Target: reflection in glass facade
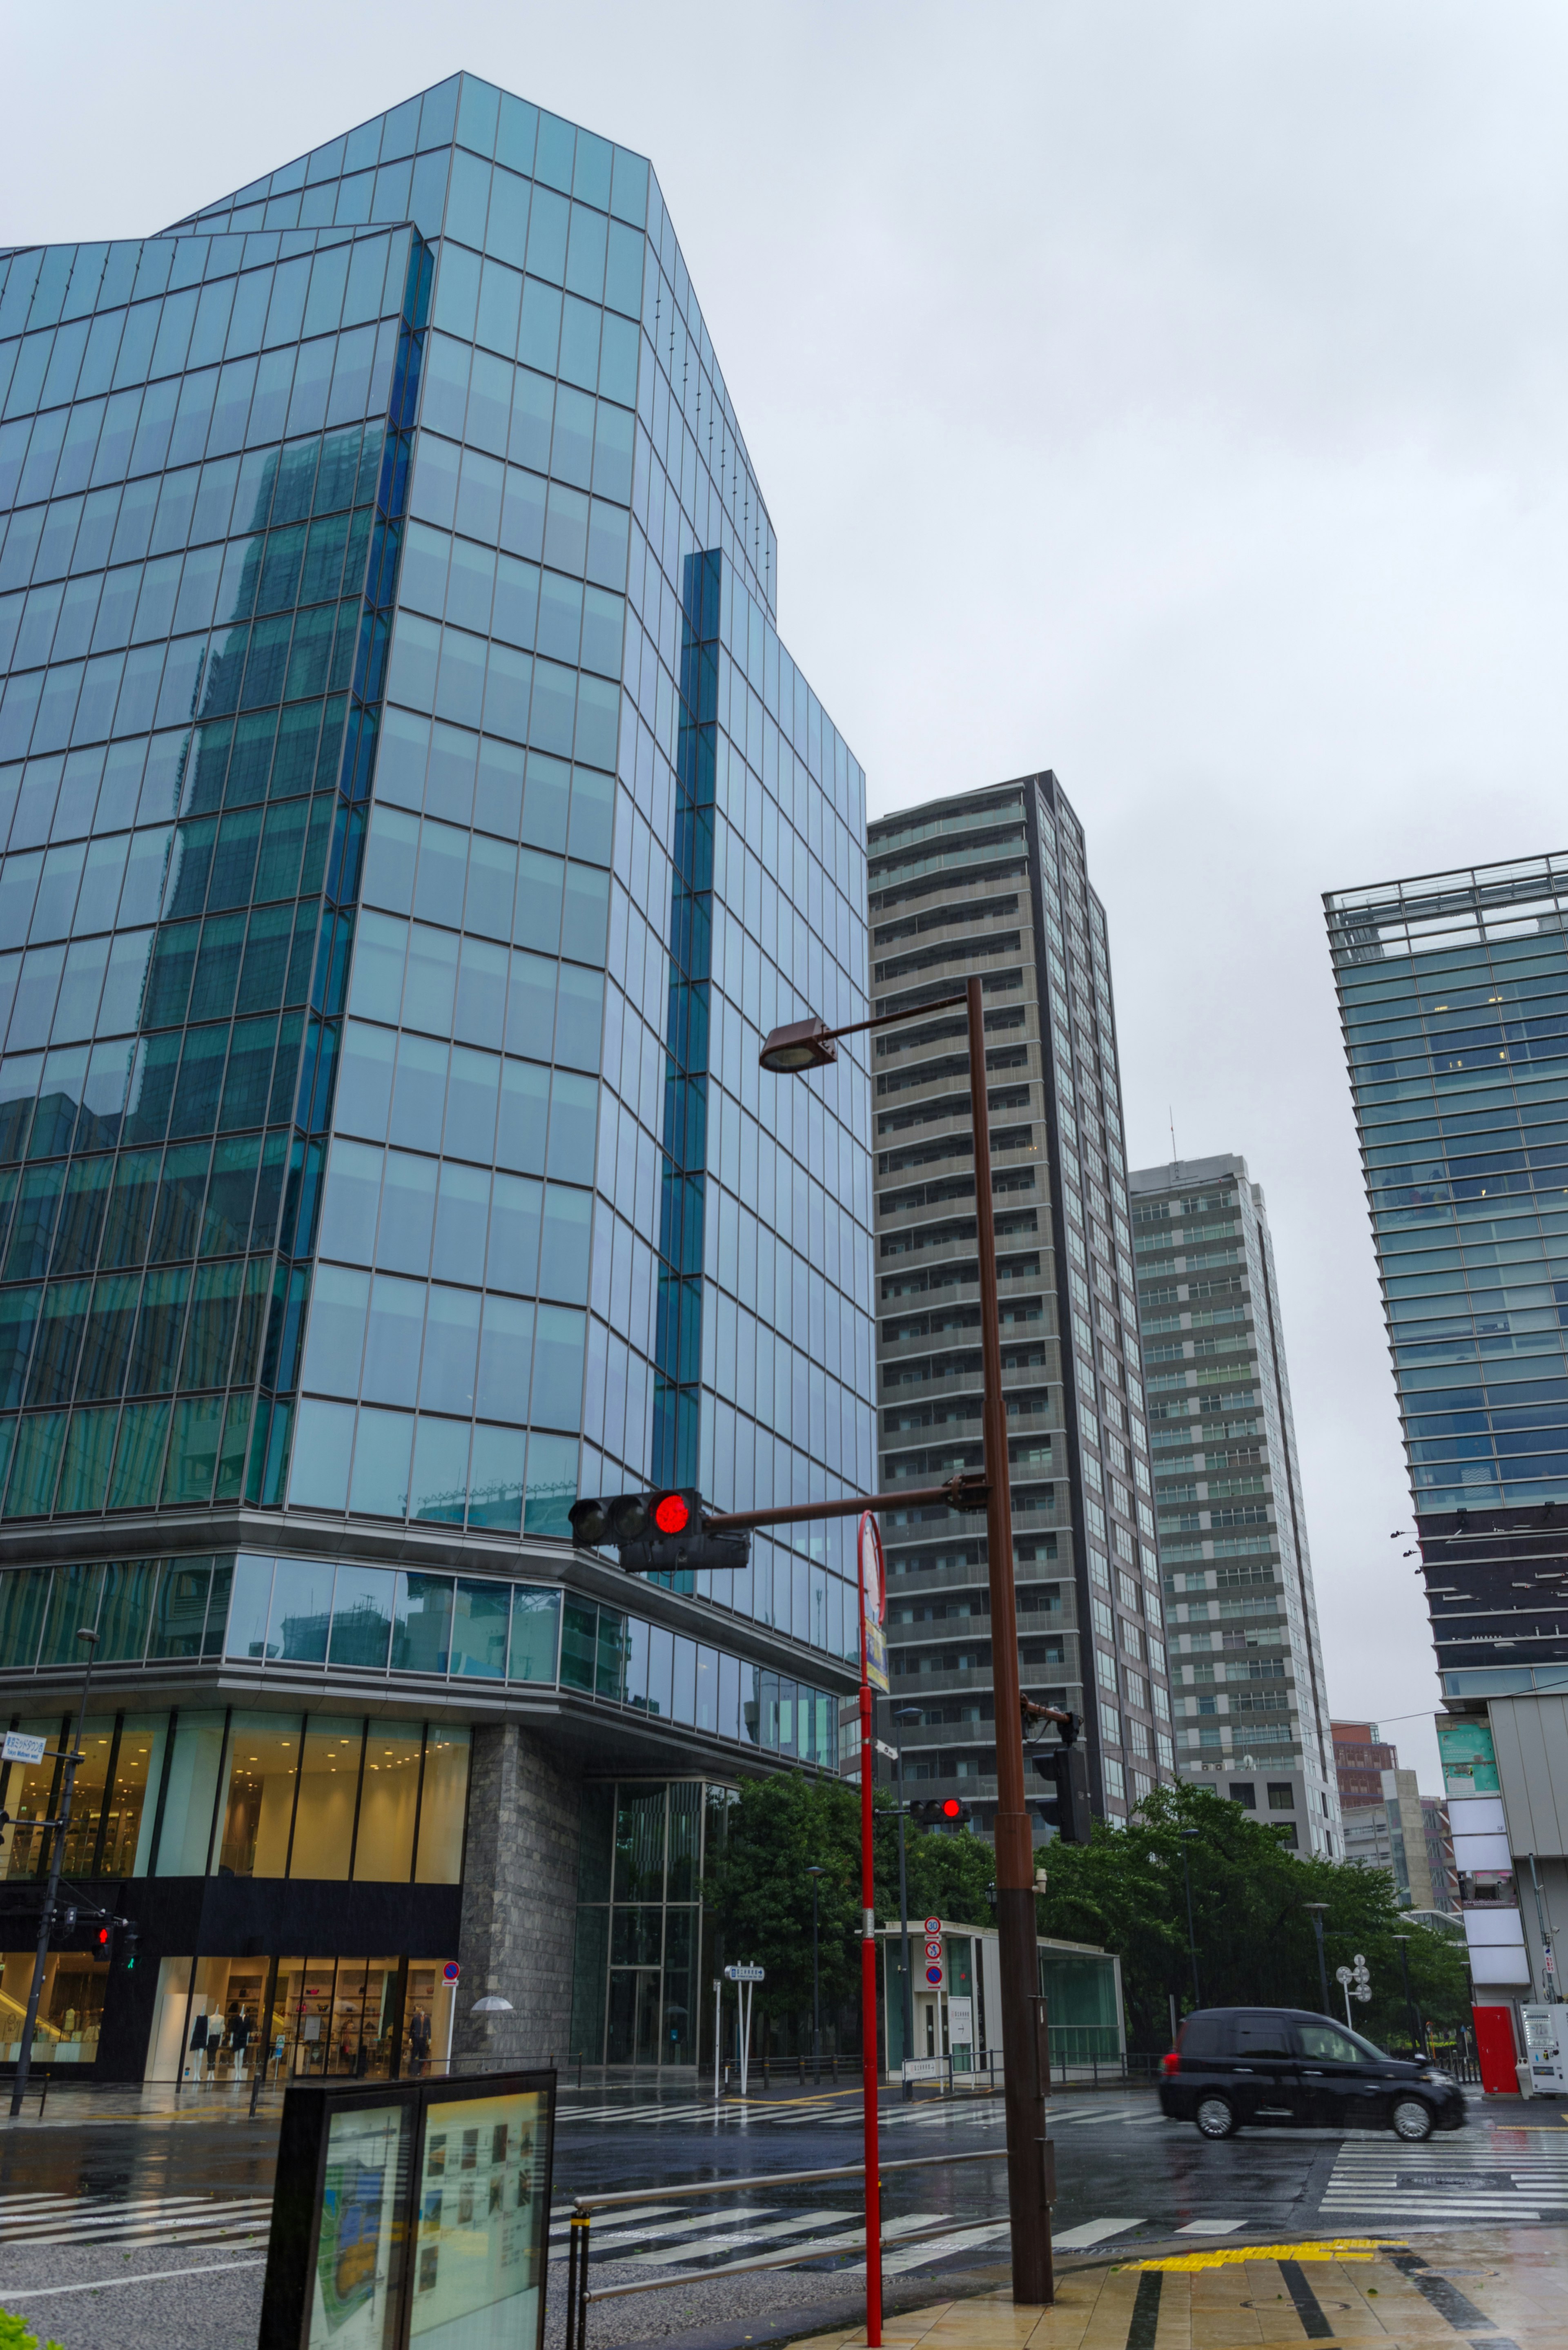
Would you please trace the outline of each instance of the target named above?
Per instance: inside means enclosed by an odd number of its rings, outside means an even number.
[[[1,1072],[0,1438],[10,1519],[229,1503],[560,1536],[576,1490],[676,1476],[736,1505],[867,1482],[871,1472],[864,1058],[847,1057],[824,1088],[756,1090],[755,1046],[771,1022],[806,1006],[842,1021],[863,1011],[863,775],[773,629],[776,545],[670,224],[646,162],[472,79],[456,79],[144,243],[35,249],[0,264],[0,643],[8,672],[0,713],[0,995],[7,1023]],[[845,1648],[840,1534],[775,1552],[706,1596],[822,1647]]]
[[[756,1543],[749,1567],[609,1605],[611,1561],[572,1553],[566,1512],[576,1494],[676,1480],[740,1509],[868,1489],[873,1477],[867,1057],[860,1040],[810,1089],[760,1077],[762,1035],[809,1010],[840,1024],[866,1013],[865,776],[776,633],[777,541],[649,163],[491,86],[460,75],[150,238],[0,254],[0,1639],[16,1678],[73,1670],[83,1609],[99,1608],[101,1669],[124,1698],[156,1664],[188,1694],[171,1768],[216,1742],[235,1678],[281,1721],[308,1679],[312,1721],[419,1719],[421,1677],[475,1695],[475,1800],[489,1803],[495,1743],[591,1708],[604,1770],[680,1770],[691,1733],[821,1765],[855,1628],[843,1525]],[[277,1840],[265,1792],[235,1810],[228,1871]]]
[[[1553,1518],[1568,1497],[1568,1371],[1563,1334],[1568,1298],[1568,1094],[1563,1041],[1568,1022],[1567,860],[1543,858],[1407,879],[1327,897],[1328,925],[1438,1663],[1449,1698],[1561,1688],[1568,1653],[1568,1612],[1561,1605],[1563,1557]]]

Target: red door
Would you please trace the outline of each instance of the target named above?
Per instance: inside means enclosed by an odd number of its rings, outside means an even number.
[[[1482,2090],[1485,2094],[1518,2095],[1517,2053],[1511,2009],[1502,2005],[1476,2006],[1472,2009]]]

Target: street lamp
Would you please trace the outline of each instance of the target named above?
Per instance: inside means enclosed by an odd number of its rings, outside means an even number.
[[[813,2033],[815,2076],[816,2085],[820,2086],[820,2022],[818,1910],[819,1882],[825,1872],[821,1866],[811,1866],[805,1871],[812,1881],[813,1911],[812,1918],[813,1938]]]
[[[30,2069],[32,2046],[47,1965],[49,1942],[55,1920],[67,1838],[70,1825],[77,1769],[85,1757],[81,1751],[95,1653],[99,1636],[95,1628],[84,1627],[78,1629],[77,1639],[85,1646],[86,1660],[81,1703],[71,1746],[63,1758],[64,1771],[58,1819],[46,1825],[54,1831],[51,1862],[43,1905],[34,1968],[12,2090],[10,2115],[15,2119],[21,2112]]]
[[[1402,1934],[1391,1938],[1398,1944],[1404,1991],[1414,2051],[1424,2057],[1428,2053],[1417,2009],[1413,1995],[1408,1969],[1407,1950],[1410,1936]]]
[[[1303,1905],[1312,1916],[1314,1931],[1318,1969],[1320,1977],[1321,2012],[1327,2017],[1330,2012],[1327,1982],[1323,1919],[1329,1905],[1323,1902],[1310,1902]]]
[[[1199,1831],[1194,1828],[1183,1828],[1179,1833],[1189,1929],[1189,1953],[1191,1966],[1195,2008],[1202,2006],[1196,1946],[1192,1898],[1189,1860],[1189,1845],[1199,1837]]]
[[[1006,1417],[1003,1395],[981,980],[976,975],[956,994],[831,1030],[816,1016],[773,1029],[762,1046],[761,1065],[779,1074],[804,1073],[833,1064],[840,1037],[961,1006],[967,1011],[982,1365],[982,1427],[998,1794],[994,1839],[1012,2291],[1015,2304],[1047,2305],[1054,2298],[1046,2172],[1045,2083],[1041,2078],[1036,2016],[1040,1991],[1032,1826],[1026,1805]]]
[[[898,1813],[898,1837],[900,1920],[902,1945],[902,1994],[903,2045],[906,2059],[913,2054],[911,1959],[906,1872],[906,1826],[901,1727],[919,1724],[924,1720],[921,1708],[906,1707],[894,1711],[897,1786]],[[903,2092],[907,2102],[913,2096],[913,2082],[905,2073]]]

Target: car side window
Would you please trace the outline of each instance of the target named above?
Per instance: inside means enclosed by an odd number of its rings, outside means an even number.
[[[1233,2026],[1233,2054],[1243,2061],[1260,2057],[1281,2058],[1292,2055],[1288,2025],[1282,2018],[1259,2014],[1236,2017]]]
[[[1310,2061],[1357,2064],[1366,2061],[1360,2047],[1345,2033],[1328,2023],[1301,2023],[1298,2028],[1303,2052]]]
[[[1182,2026],[1179,2041],[1179,2049],[1183,2059],[1192,2062],[1208,2061],[1223,2054],[1223,2032],[1220,2020],[1210,2017],[1196,2017],[1188,2020]]]

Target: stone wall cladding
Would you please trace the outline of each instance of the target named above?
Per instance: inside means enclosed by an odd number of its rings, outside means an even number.
[[[460,1949],[462,1973],[453,2049],[467,2069],[481,2065],[543,2064],[552,2054],[564,2063],[569,2043],[581,1786],[541,1740],[508,1721],[473,1730]],[[488,1993],[509,1999],[514,2012],[492,2019],[471,2017],[473,2002]]]

